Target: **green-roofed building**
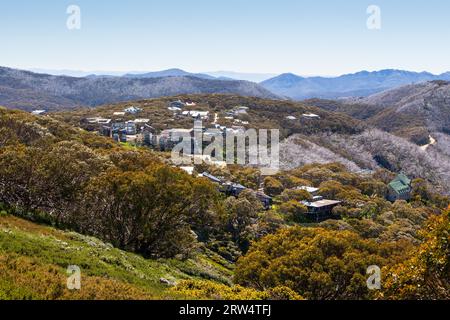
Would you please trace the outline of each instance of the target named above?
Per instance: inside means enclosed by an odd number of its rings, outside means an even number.
[[[388,188],[389,186],[388,200],[393,202],[397,200],[410,200],[411,198],[411,192],[412,190],[411,181],[405,174],[401,173],[394,180],[389,183]]]

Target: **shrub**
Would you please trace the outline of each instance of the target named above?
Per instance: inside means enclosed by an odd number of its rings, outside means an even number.
[[[245,288],[239,285],[231,286],[203,280],[186,280],[181,282],[171,289],[172,292],[194,299],[235,300],[302,300],[302,297],[287,287],[278,287],[270,289],[266,291],[260,291],[249,288]]]
[[[236,283],[257,289],[274,288],[281,286],[286,286],[307,299],[366,299],[371,296],[366,284],[366,271],[368,266],[373,265],[384,266],[387,262],[387,258],[392,258],[392,251],[384,249],[385,246],[370,240],[364,240],[355,233],[347,231],[332,231],[319,228],[310,228],[294,227],[280,230],[275,234],[267,236],[253,245],[247,255],[239,259],[236,267],[235,278]]]

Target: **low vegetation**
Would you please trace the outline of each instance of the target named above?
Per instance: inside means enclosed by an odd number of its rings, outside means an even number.
[[[79,129],[62,121],[67,115],[35,117],[23,112],[0,110],[0,298],[7,299],[296,299],[423,299],[434,289],[429,283],[438,282],[433,298],[448,297],[448,230],[448,198],[427,181],[415,176],[411,200],[392,203],[386,200],[387,185],[396,174],[380,167],[369,173],[354,173],[342,164],[334,162],[305,164],[286,169],[271,177],[263,177],[258,169],[234,165],[223,168],[197,165],[194,172],[207,171],[256,190],[262,187],[275,200],[270,210],[264,210],[254,192],[246,191],[235,197],[228,197],[218,191],[216,186],[204,178],[189,175],[170,164],[163,154],[144,148],[125,147],[108,139]],[[299,186],[317,187],[319,196],[339,201],[329,220],[321,222],[311,219],[303,202],[312,197]],[[356,128],[325,115],[323,125],[303,127],[299,130],[315,132],[317,136],[349,133]],[[386,277],[381,292],[368,291],[366,284],[366,268],[375,263],[397,277]],[[282,124],[268,101],[245,100],[251,111],[261,115],[262,122]],[[66,269],[70,264],[82,268],[85,286],[83,290],[74,292],[65,289]],[[209,107],[224,111],[223,95],[208,98]],[[285,110],[304,112],[303,107],[286,102]],[[238,104],[243,98],[229,98],[230,105]],[[415,268],[414,279],[408,280],[409,271]],[[296,128],[287,126],[285,132],[296,132]]]

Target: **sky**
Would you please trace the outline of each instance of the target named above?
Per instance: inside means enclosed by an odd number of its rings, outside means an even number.
[[[180,68],[192,72],[227,70],[257,73],[281,73],[290,72],[302,75],[319,75],[330,76],[366,70],[371,71],[391,68],[438,73],[450,71],[450,18],[450,1],[446,0],[340,0],[125,0],[0,0],[0,65],[24,69],[44,69],[124,71],[153,71],[171,68]],[[81,29],[69,30],[66,23],[70,16],[67,12],[68,5],[77,5],[81,11]],[[372,30],[367,27],[368,14],[367,9],[372,4],[381,9],[381,29]]]

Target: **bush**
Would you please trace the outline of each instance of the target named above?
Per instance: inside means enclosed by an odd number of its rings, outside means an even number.
[[[199,280],[186,280],[181,282],[171,289],[172,292],[194,299],[235,300],[302,300],[303,298],[292,290],[286,287],[277,287],[264,291],[260,291],[249,288],[245,288],[239,285],[233,286],[229,286],[209,281]]]
[[[355,233],[347,231],[332,231],[319,228],[310,228],[294,227],[281,230],[275,234],[267,236],[253,245],[247,255],[239,259],[236,267],[235,278],[236,283],[254,288],[258,290],[285,286],[307,299],[321,300],[326,299],[369,299],[371,294],[367,288],[366,281],[366,269],[371,265],[385,265],[394,255],[388,247],[370,240],[364,240]]]
[[[291,222],[300,223],[308,222],[308,217],[307,219],[306,214],[308,211],[307,207],[301,203],[297,201],[293,200],[283,203],[279,206],[279,211],[285,216],[287,221]]]

